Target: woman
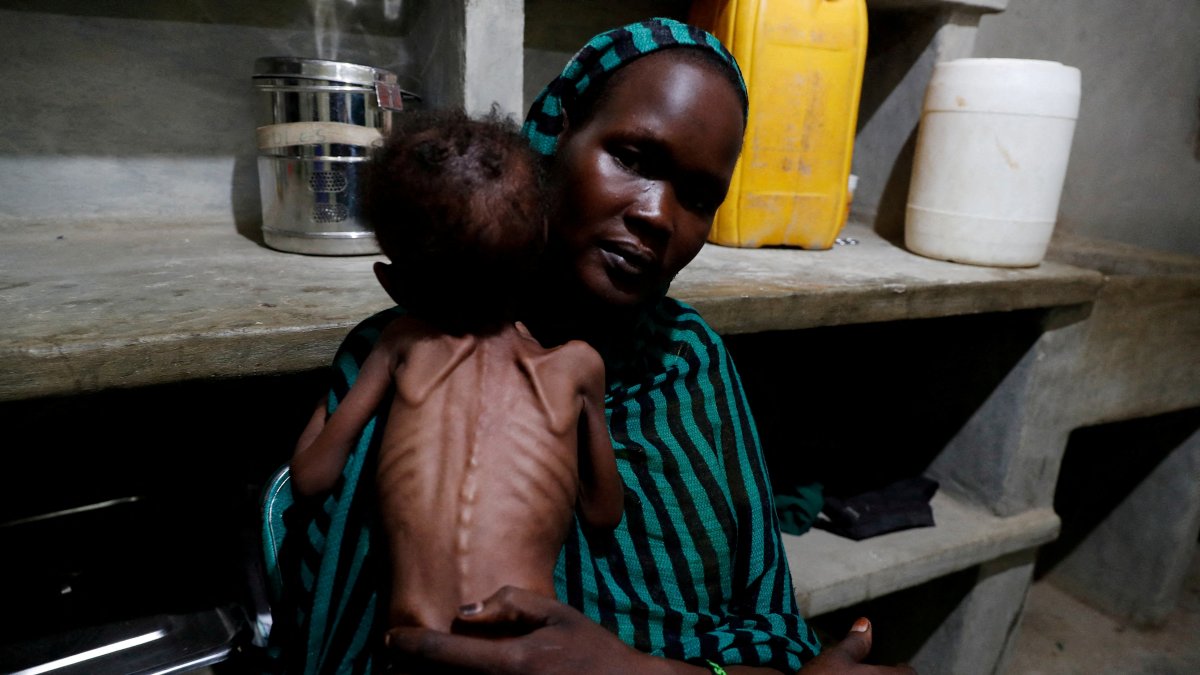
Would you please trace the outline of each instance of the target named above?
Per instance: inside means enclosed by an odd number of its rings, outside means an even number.
[[[859,621],[846,640],[818,657],[819,644],[798,613],[773,511],[761,450],[736,372],[718,337],[690,307],[665,297],[672,278],[699,253],[728,186],[741,146],[746,116],[745,86],[731,56],[707,32],[659,18],[594,37],[536,101],[524,129],[534,148],[547,156],[556,202],[537,298],[522,316],[544,345],[584,338],[605,357],[608,383],[605,409],[625,489],[625,518],[614,535],[598,540],[576,527],[555,570],[560,603],[511,588],[461,608],[455,634],[400,628],[386,635],[389,657],[407,670],[515,673],[780,672],[874,672],[858,664],[870,647],[869,623]],[[370,656],[371,623],[354,619],[374,612],[368,556],[346,552],[370,548],[370,531],[354,517],[369,507],[356,484],[362,456],[343,475],[343,487],[310,524],[297,517],[312,543],[296,553],[308,576],[299,607],[308,672],[366,669]],[[331,391],[331,407],[346,391],[378,330],[396,314],[386,311],[356,329],[337,356],[344,379]]]

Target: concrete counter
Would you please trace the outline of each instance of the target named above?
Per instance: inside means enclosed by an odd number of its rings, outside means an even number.
[[[392,304],[373,279],[371,257],[336,258],[299,256],[266,249],[221,223],[121,223],[103,224],[26,223],[0,226],[0,302],[5,310],[0,335],[0,400],[14,400],[186,380],[301,371],[326,365],[343,335],[359,320]],[[1103,282],[1102,274],[1051,261],[1035,269],[1011,270],[966,266],[920,258],[886,241],[866,227],[851,224],[842,235],[859,242],[825,251],[733,249],[709,245],[676,282],[672,294],[694,305],[724,334],[1061,306],[1092,301]]]
[[[941,491],[931,501],[936,527],[905,530],[858,542],[816,529],[801,536],[784,535],[784,544],[797,591],[797,600],[804,616],[816,616],[911,587],[1021,551],[1035,548],[1055,539],[1059,531],[1060,521],[1051,509],[1032,509],[1013,516],[999,517]]]

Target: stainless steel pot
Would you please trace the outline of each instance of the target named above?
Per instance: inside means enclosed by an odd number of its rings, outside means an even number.
[[[416,97],[400,89],[392,72],[367,66],[331,61],[291,57],[270,57],[257,59],[253,78],[260,97],[257,138],[264,241],[268,246],[282,251],[321,255],[354,255],[380,252],[372,232],[360,221],[357,189],[360,170],[373,147],[390,131],[393,112],[403,110],[403,99]]]

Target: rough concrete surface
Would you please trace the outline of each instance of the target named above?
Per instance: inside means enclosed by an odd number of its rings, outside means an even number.
[[[199,378],[300,371],[325,365],[350,326],[391,304],[371,275],[372,257],[337,258],[288,254],[269,250],[221,223],[175,223],[165,237],[161,221],[100,224],[43,222],[0,227],[0,292],[6,320],[0,332],[0,352],[8,367],[0,373],[0,401]],[[671,294],[695,305],[719,332],[731,333],[1003,311],[1088,302],[1097,293],[1102,275],[1059,263],[1019,270],[982,268],[921,258],[889,243],[861,225],[845,229],[860,244],[827,251],[733,249],[709,245],[677,281]]]
[[[1029,595],[1022,624],[1005,675],[1193,675],[1200,672],[1200,550],[1192,562],[1176,608],[1161,628],[1140,631],[1125,621],[1105,614],[1081,602],[1045,581],[1035,582]]]
[[[1005,519],[964,503],[940,490],[931,503],[937,526],[892,533],[857,542],[816,529],[799,536],[785,535],[784,546],[797,590],[797,599],[802,612],[809,616],[819,615],[907,588],[1020,551],[1034,548],[1053,539],[1058,533],[1059,519],[1050,509],[1032,510]]]

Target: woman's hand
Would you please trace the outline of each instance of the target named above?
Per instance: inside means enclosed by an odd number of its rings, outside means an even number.
[[[825,649],[816,657],[803,666],[798,675],[833,675],[837,674],[852,675],[916,675],[916,671],[907,665],[894,667],[865,665],[861,663],[870,651],[872,642],[871,624],[866,618],[860,618],[852,626],[845,639],[832,646]]]
[[[509,586],[481,602],[461,608],[452,634],[418,627],[397,627],[387,633],[386,641],[394,670],[413,672],[511,675],[697,673],[706,673],[708,669],[646,655],[632,648],[575,609],[550,598]],[[916,675],[916,671],[906,666],[890,667],[861,664],[871,648],[871,626],[865,619],[858,620],[844,640],[828,648],[802,668],[799,675]],[[728,673],[775,672],[770,670],[733,666],[725,668]]]
[[[617,637],[576,610],[555,600],[521,589],[506,587],[482,602],[461,608],[452,634],[415,627],[393,628],[386,638],[394,668],[404,672],[438,672],[485,673],[521,675],[600,673],[627,674],[653,671],[655,659],[639,652],[621,642]]]

